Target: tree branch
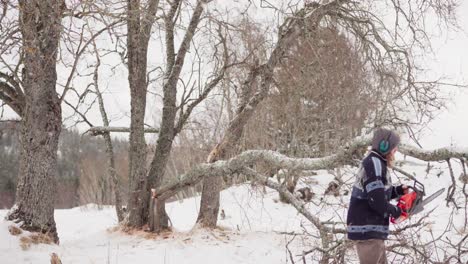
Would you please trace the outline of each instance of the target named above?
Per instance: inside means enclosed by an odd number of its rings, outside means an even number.
[[[151,30],[152,26],[156,19],[156,13],[159,6],[159,0],[150,0],[143,19],[140,31],[140,35],[139,36],[142,43],[142,45],[146,45],[147,47],[147,44],[151,35]]]
[[[62,103],[67,93],[70,89],[70,85],[78,65],[79,60],[81,56],[87,48],[97,37],[110,28],[114,26],[123,21],[123,19],[120,19],[108,25],[100,30],[94,34],[92,36],[83,46],[82,48],[77,50],[76,54],[75,55],[74,62],[63,91],[61,97],[60,95],[60,100]],[[81,42],[80,41],[80,45],[77,47],[80,48],[81,44]]]
[[[78,109],[79,108],[74,106],[66,100],[62,101],[76,112],[74,113],[76,113],[82,117],[83,121],[89,125],[91,127],[93,127],[93,124],[89,121],[85,115],[86,114],[81,113]]]
[[[7,105],[20,116],[22,116],[23,111],[24,107],[24,101],[20,101],[16,94],[17,93],[11,94],[7,92],[12,90],[11,89],[15,90],[12,87],[7,84],[3,82],[0,82],[0,100],[4,102]]]
[[[181,113],[177,123],[174,130],[174,135],[177,135],[182,129],[186,122],[190,116],[194,108],[205,99],[209,94],[218,84],[224,77],[226,70],[232,65],[229,65],[229,58],[228,49],[225,37],[221,34],[221,28],[217,31],[223,45],[223,60],[224,62],[222,67],[218,74],[206,85],[202,92],[187,108],[184,113],[182,110],[183,104],[181,107],[180,113]]]
[[[198,0],[188,27],[185,33],[184,37],[180,46],[177,53],[176,58],[173,65],[170,69],[170,74],[168,77],[168,85],[164,85],[171,88],[176,87],[175,83],[179,80],[180,73],[184,64],[185,58],[190,46],[190,42],[192,41],[196,29],[200,21],[200,18],[203,12],[205,4],[206,4],[212,0]]]
[[[180,176],[178,181],[164,185],[156,190],[156,196],[166,199],[183,189],[194,185],[206,177],[219,177],[223,175],[229,176],[238,173],[244,172],[244,167],[248,167],[253,165],[260,161],[273,168],[293,170],[310,170],[331,169],[341,166],[355,163],[355,158],[359,159],[361,155],[359,151],[368,147],[370,140],[368,137],[361,137],[354,140],[335,155],[328,156],[320,158],[291,158],[277,152],[269,150],[248,150],[228,160],[220,160],[213,163],[204,163],[197,166],[188,172]],[[427,154],[429,152],[422,150],[412,149],[411,155],[417,158],[423,153]],[[396,166],[395,170],[414,180],[414,177]],[[406,146],[400,148],[404,154],[410,154],[404,151],[410,147]],[[452,157],[457,157],[460,153],[454,152]],[[439,149],[432,152],[438,153]],[[119,132],[127,132],[127,130]],[[430,159],[435,161],[437,159]]]
[[[93,126],[95,127],[91,127],[84,133],[89,133],[94,136],[100,135],[104,133],[114,132],[121,133],[130,133],[130,128],[126,127],[113,127],[97,126]],[[159,129],[153,128],[145,128],[144,131],[144,133],[159,133]]]
[[[425,161],[439,161],[446,160],[452,158],[464,159],[468,159],[468,149],[465,150],[447,147],[437,149],[433,150],[428,150],[418,149],[414,147],[407,145],[401,145],[399,148],[399,152],[412,157]]]
[[[268,150],[248,150],[228,160],[222,160],[212,163],[204,163],[197,166],[185,174],[181,175],[177,182],[164,185],[156,190],[157,197],[161,197],[168,198],[182,189],[193,185],[199,182],[206,177],[219,177],[223,175],[231,175],[242,172],[244,167],[250,166],[260,161],[272,167],[294,170],[317,170],[334,168],[338,166],[353,163],[352,157],[356,155],[358,151],[367,146],[367,142],[357,139],[340,152],[334,155],[321,158],[291,158],[277,152]]]

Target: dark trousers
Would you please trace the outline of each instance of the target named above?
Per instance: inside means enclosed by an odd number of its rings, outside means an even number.
[[[385,244],[384,240],[376,239],[372,239],[368,240],[356,241],[356,248],[359,259],[361,264],[387,264]]]

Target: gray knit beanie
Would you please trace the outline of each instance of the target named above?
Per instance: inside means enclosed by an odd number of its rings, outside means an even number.
[[[372,149],[376,151],[385,156],[386,155],[391,152],[391,150],[397,147],[400,142],[400,138],[398,134],[394,131],[383,128],[378,128],[380,129],[375,130],[374,135],[372,141]]]

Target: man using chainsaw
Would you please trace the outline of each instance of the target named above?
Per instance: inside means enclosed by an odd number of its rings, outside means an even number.
[[[347,230],[349,239],[356,241],[356,247],[359,259],[361,264],[366,264],[387,263],[384,240],[386,240],[389,233],[389,218],[391,217],[398,220],[401,215],[406,216],[406,213],[400,208],[389,203],[390,200],[398,197],[408,192],[408,187],[405,185],[393,186],[388,172],[386,167],[391,167],[395,159],[394,155],[400,142],[399,136],[393,131],[386,129],[377,129],[374,133],[372,141],[372,149],[362,162],[353,188],[347,218]]]

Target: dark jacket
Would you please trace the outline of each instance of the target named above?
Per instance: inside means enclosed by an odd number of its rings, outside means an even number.
[[[353,240],[382,239],[387,239],[389,231],[389,217],[398,218],[401,214],[401,209],[389,203],[389,201],[403,194],[402,186],[392,186],[390,177],[387,173],[387,160],[375,151],[372,151],[362,162],[353,187],[347,218],[347,223],[348,239]]]

